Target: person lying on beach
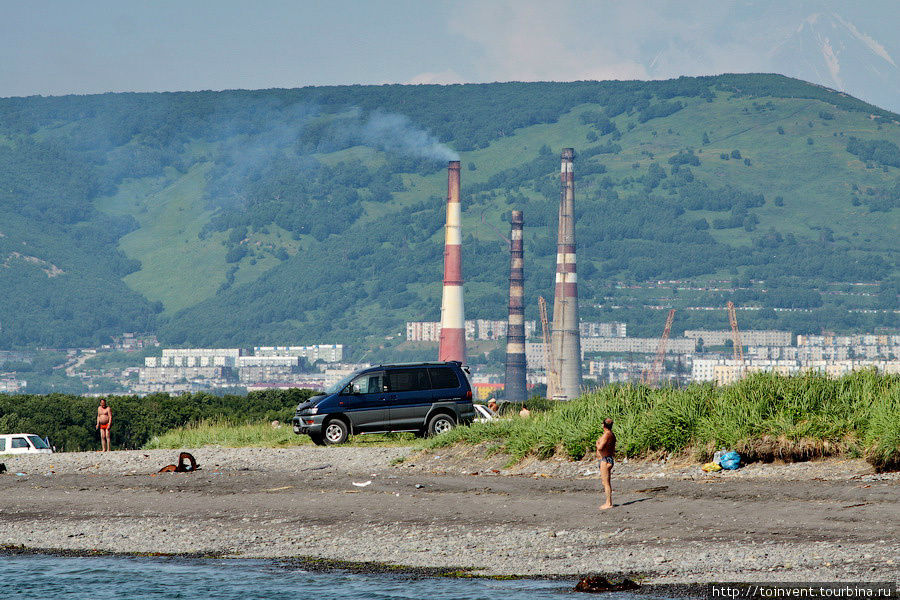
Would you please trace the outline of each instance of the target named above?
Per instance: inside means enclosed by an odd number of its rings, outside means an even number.
[[[522,408],[519,413],[519,417],[526,418],[530,417],[531,412],[527,409],[527,407],[523,404]]]
[[[110,451],[110,435],[109,431],[111,424],[111,409],[108,407],[105,399],[101,399],[97,414],[96,429],[98,429],[100,433],[102,451]]]
[[[602,481],[605,493],[606,501],[600,508],[600,510],[605,510],[613,507],[612,498],[611,475],[614,465],[614,457],[616,441],[616,437],[612,430],[613,422],[612,418],[606,418],[603,423],[603,433],[598,439],[596,443],[596,454],[599,465]]]
[[[497,414],[499,411],[499,407],[495,400],[491,399],[488,403],[487,405],[490,410],[494,413]]]

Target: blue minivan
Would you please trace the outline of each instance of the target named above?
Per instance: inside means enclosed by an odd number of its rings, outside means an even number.
[[[307,434],[318,445],[330,445],[344,443],[353,434],[411,431],[419,435],[436,435],[448,431],[457,425],[470,423],[476,416],[472,398],[472,387],[460,362],[446,362],[382,365],[361,370],[334,385],[323,394],[314,396],[298,406],[292,422],[295,434]]]

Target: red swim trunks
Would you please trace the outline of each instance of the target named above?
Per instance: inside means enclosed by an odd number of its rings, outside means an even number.
[[[99,428],[103,430],[108,430],[110,426],[110,423],[104,423],[106,424],[101,424],[100,423]]]

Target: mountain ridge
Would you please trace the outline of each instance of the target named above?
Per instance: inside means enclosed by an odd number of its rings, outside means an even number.
[[[471,317],[505,318],[505,258],[495,230],[505,231],[503,216],[513,207],[525,209],[529,306],[551,277],[560,147],[576,146],[576,199],[584,318],[629,320],[635,332],[656,330],[655,300],[644,294],[628,296],[616,291],[616,282],[675,278],[732,281],[737,301],[762,309],[746,313],[748,323],[804,330],[868,328],[889,325],[888,314],[852,311],[896,310],[897,167],[892,164],[900,117],[830,89],[774,75],[725,75],[654,82],[595,82],[434,86],[341,86],[262,91],[176,93],[168,106],[154,94],[0,100],[0,159],[31,186],[54,168],[44,165],[21,174],[22,143],[42,144],[77,157],[93,184],[61,204],[70,212],[27,217],[30,236],[0,238],[0,258],[39,237],[37,229],[60,229],[44,243],[57,252],[91,225],[95,261],[104,264],[101,289],[116,302],[91,338],[83,328],[55,338],[43,329],[66,330],[59,308],[34,306],[29,314],[8,297],[0,304],[0,323],[24,322],[16,334],[0,328],[0,346],[89,341],[130,328],[157,331],[168,344],[215,345],[332,341],[371,344],[400,329],[404,320],[436,320],[440,289],[443,165],[454,150],[463,162],[466,293]],[[19,221],[44,193],[36,188],[0,196],[0,216]],[[33,277],[1,271],[24,297],[82,294],[34,287]],[[723,298],[709,293],[676,299],[677,288],[662,305],[716,303]],[[876,298],[851,296],[847,283],[870,283]],[[715,322],[698,316],[687,316],[684,328]],[[87,293],[82,321],[97,320]],[[792,261],[802,265],[795,276],[783,271]],[[779,314],[771,309],[813,312]]]

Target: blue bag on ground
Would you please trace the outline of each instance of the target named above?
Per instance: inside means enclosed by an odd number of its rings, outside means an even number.
[[[722,455],[720,459],[720,466],[724,469],[729,470],[733,470],[738,469],[741,465],[740,456],[737,452],[731,451]]]

